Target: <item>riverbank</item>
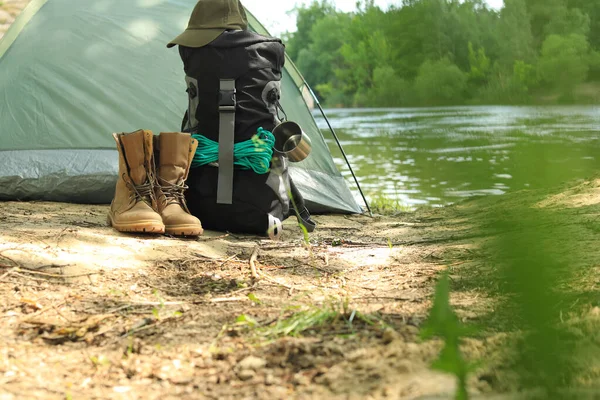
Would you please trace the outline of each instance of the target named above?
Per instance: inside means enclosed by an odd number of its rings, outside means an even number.
[[[494,268],[484,248],[495,236],[483,228],[491,210],[510,209],[524,201],[557,212],[572,241],[561,241],[561,252],[577,251],[586,255],[571,266],[576,276],[568,288],[578,300],[560,312],[563,323],[577,328],[591,350],[600,345],[598,299],[594,297],[600,254],[597,243],[600,178],[569,185],[553,191],[527,191],[466,201],[457,205],[389,216],[316,216],[319,226],[307,246],[293,220],[286,221],[282,241],[276,243],[256,237],[209,232],[197,239],[124,235],[104,225],[108,207],[53,203],[0,202],[0,305],[0,399],[118,398],[131,399],[205,398],[306,399],[381,399],[452,398],[454,379],[428,368],[443,346],[439,340],[423,341],[418,334],[427,316],[435,283],[441,271],[449,270],[452,278],[451,302],[462,322],[485,328],[465,341],[462,349],[467,360],[480,364],[469,379],[469,393],[484,399],[518,390],[505,342],[514,334],[507,322],[499,292],[488,289]],[[589,393],[600,372],[592,365],[578,372],[577,387]],[[258,269],[260,278],[252,279],[252,265]]]

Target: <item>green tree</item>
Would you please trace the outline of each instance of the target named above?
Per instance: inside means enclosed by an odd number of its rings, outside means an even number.
[[[600,51],[595,51],[595,50],[590,52],[589,61],[589,74],[590,78],[592,78],[596,80],[600,80]]]
[[[449,57],[461,70],[468,71],[471,65],[469,47],[469,42],[476,48],[485,48],[488,53],[493,54],[497,54],[497,41],[495,38],[495,25],[497,25],[497,14],[488,9],[486,3],[481,0],[466,0],[462,1],[454,0],[447,1],[447,7],[444,19],[444,27],[445,35],[449,40],[450,45],[443,56]]]
[[[298,68],[302,71],[305,78],[311,87],[315,88],[318,96],[326,102],[325,92],[331,93],[331,90],[322,91],[327,83],[332,83],[335,78],[334,68],[342,63],[342,57],[339,51],[344,43],[351,18],[348,14],[335,12],[315,22],[311,29],[309,37],[311,44],[306,48],[300,50],[296,62]]]
[[[583,36],[587,36],[590,30],[590,21],[589,16],[577,8],[569,9],[566,6],[557,8],[554,14],[544,29],[545,35],[556,34],[558,35],[579,34]]]
[[[375,6],[373,0],[358,1],[355,11],[348,13],[336,11],[331,0],[316,0],[308,5],[297,8],[298,30],[287,34],[287,51],[325,104],[340,106],[383,106],[431,104],[484,103],[521,104],[560,93],[563,100],[574,100],[572,93],[586,78],[600,80],[600,0],[504,0],[504,6],[499,12],[488,7],[485,0],[404,0],[384,11]]]
[[[491,65],[490,60],[486,55],[484,48],[480,48],[476,51],[475,51],[471,42],[470,41],[468,45],[469,55],[469,64],[470,68],[469,75],[469,79],[474,82],[480,84],[486,82],[491,69]]]
[[[467,76],[454,64],[446,58],[436,61],[426,60],[419,69],[419,74],[415,81],[415,89],[421,103],[425,105],[444,105],[459,104],[464,101],[464,94],[467,82]]]
[[[322,0],[319,2],[315,0],[307,7],[296,8],[293,10],[296,14],[296,32],[286,35],[286,51],[292,60],[296,61],[301,50],[309,47],[312,42],[311,37],[311,31],[315,23],[330,14],[335,12],[335,8],[329,0]]]
[[[338,82],[345,93],[355,93],[355,100],[352,105],[359,106],[367,104],[359,104],[371,87],[373,83],[373,75],[376,68],[387,65],[389,57],[389,47],[383,34],[378,32],[373,32],[371,36],[355,43],[345,43],[340,50],[343,61],[343,65],[335,70],[335,74]]]
[[[527,7],[527,11],[530,17],[531,30],[534,38],[534,44],[538,50],[544,41],[546,35],[545,33],[546,27],[555,15],[562,14],[566,4],[566,0],[524,0]]]
[[[498,24],[498,44],[499,48],[498,61],[502,67],[507,69],[511,68],[516,60],[521,60],[526,62],[530,62],[535,58],[535,54],[533,46],[534,42],[530,22],[530,18],[526,6],[525,0],[505,0],[503,9],[500,12],[500,20]]]
[[[392,64],[401,77],[411,80],[417,76],[419,67],[426,59],[436,60],[448,55],[451,50],[452,44],[446,32],[446,23],[444,19],[447,9],[447,0],[405,0],[402,7],[398,9],[391,9],[388,28],[382,28],[386,34],[392,50],[391,58]]]
[[[379,27],[384,13],[370,2],[362,9],[358,9],[351,19],[346,32],[345,42],[339,50],[340,62],[334,70],[335,77],[334,86],[345,94],[344,98],[353,98],[349,105],[356,106],[367,106],[368,93],[373,85],[374,72],[376,68],[390,65],[392,51],[384,33]]]
[[[569,8],[577,8],[583,13],[588,16],[590,22],[588,39],[592,48],[596,50],[600,50],[600,2],[592,0],[567,0],[567,4]]]
[[[551,35],[544,41],[542,48],[539,64],[539,69],[541,77],[547,84],[560,90],[562,94],[568,97],[571,96],[577,84],[584,82],[587,77],[589,66],[589,45],[585,36],[576,34],[572,34],[567,36]]]
[[[521,60],[517,60],[514,64],[513,69],[513,76],[512,74],[513,85],[520,90],[520,92],[524,95],[528,94],[530,90],[538,84],[539,80],[537,75],[535,66],[527,63]]]
[[[398,107],[407,105],[414,101],[414,97],[411,86],[407,81],[397,76],[393,68],[389,66],[383,66],[381,67],[376,67],[373,73],[373,80],[371,88],[367,92],[364,100],[369,107]]]

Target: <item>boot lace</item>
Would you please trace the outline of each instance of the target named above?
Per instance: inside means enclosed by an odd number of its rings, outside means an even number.
[[[123,178],[126,182],[126,186],[133,192],[133,199],[135,203],[142,201],[152,206],[152,200],[154,200],[154,194],[152,181],[148,179],[145,183],[138,185],[135,184],[131,181],[125,179],[126,174],[123,174]]]
[[[187,206],[185,198],[184,193],[189,187],[183,183],[175,184],[168,182],[164,180],[159,177],[158,181],[158,185],[165,198],[164,203],[165,207],[171,204],[179,204],[186,212],[190,213]]]

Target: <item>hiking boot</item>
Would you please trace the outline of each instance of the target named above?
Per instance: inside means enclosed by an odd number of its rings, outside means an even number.
[[[198,144],[197,140],[192,138],[190,134],[177,132],[161,132],[159,136],[155,139],[157,143],[156,147],[158,164],[156,169],[157,173],[156,195],[158,207],[157,209],[161,216],[164,224],[166,233],[173,235],[188,236],[197,236],[202,234],[203,230],[200,220],[191,214],[186,204],[184,193],[187,188],[185,184],[194,155]]]
[[[113,133],[119,155],[119,175],[116,186],[115,195],[112,201],[108,217],[108,223],[118,231],[122,232],[165,233],[165,227],[160,216],[156,211],[156,201],[154,189],[153,135],[151,131],[139,130],[131,133]]]

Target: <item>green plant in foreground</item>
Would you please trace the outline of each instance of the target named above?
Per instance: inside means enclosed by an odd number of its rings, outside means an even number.
[[[450,291],[448,273],[446,272],[440,278],[436,286],[434,298],[434,302],[427,320],[421,331],[421,337],[424,339],[429,339],[433,337],[441,337],[444,341],[444,346],[437,360],[432,364],[432,368],[444,372],[456,375],[458,385],[455,397],[458,400],[466,400],[469,398],[466,384],[467,380],[467,376],[471,368],[462,356],[459,346],[462,337],[468,334],[471,330],[466,327],[461,323],[450,305],[449,298]]]
[[[581,259],[592,257],[594,253],[582,251],[578,244],[588,235],[578,230],[578,225],[570,221],[572,216],[559,210],[538,209],[524,206],[508,210],[498,210],[493,220],[497,235],[493,245],[492,260],[498,267],[498,278],[503,283],[501,287],[506,298],[505,306],[514,311],[511,318],[521,332],[512,366],[518,376],[520,386],[532,390],[542,389],[548,395],[555,399],[566,397],[559,391],[576,383],[576,377],[581,371],[578,365],[580,357],[577,350],[578,338],[561,319],[561,313],[570,309],[574,303],[573,296],[565,287],[571,281]]]

